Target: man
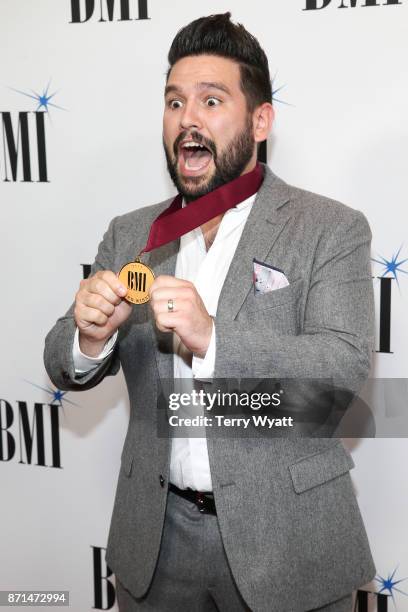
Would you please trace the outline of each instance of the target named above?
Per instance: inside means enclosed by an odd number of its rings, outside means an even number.
[[[249,377],[347,380],[348,387],[356,390],[368,375],[372,339],[373,301],[369,262],[370,230],[362,214],[334,201],[286,185],[265,166],[257,165],[257,144],[267,139],[274,118],[268,61],[257,40],[240,25],[232,24],[229,13],[198,19],[181,30],[171,45],[165,96],[163,139],[169,173],[183,199],[155,223],[155,219],[169,207],[169,201],[114,218],[101,244],[90,277],[82,281],[73,306],[46,337],[45,362],[50,377],[59,389],[86,390],[123,368],[131,404],[130,423],[125,441],[106,559],[116,575],[120,612],[143,610],[252,610],[261,612],[350,611],[352,591],[372,579],[375,570],[348,472],[354,463],[340,441],[327,438],[269,439],[263,436],[221,439],[209,431],[207,437],[174,438],[157,435],[162,413],[158,409],[164,380],[171,378]],[[132,306],[124,298],[128,290],[118,278],[119,269],[145,249],[143,259],[157,276],[150,290],[150,304]],[[254,258],[266,269],[280,273],[287,286],[254,294]],[[164,239],[158,240],[160,222],[165,225]]]

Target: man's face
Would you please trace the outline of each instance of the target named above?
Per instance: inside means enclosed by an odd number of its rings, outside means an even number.
[[[252,169],[256,161],[256,151],[253,130],[252,114],[248,112],[245,97],[240,87],[240,72],[238,64],[228,59],[216,56],[201,55],[183,58],[176,63],[171,70],[165,91],[165,107],[163,121],[163,140],[169,173],[179,192],[189,201],[200,197]]]

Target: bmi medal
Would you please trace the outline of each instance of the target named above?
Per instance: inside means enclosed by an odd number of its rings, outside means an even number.
[[[119,279],[128,289],[125,299],[129,302],[135,304],[142,304],[149,301],[149,290],[154,281],[155,276],[151,268],[141,262],[138,257],[134,262],[126,263],[121,269],[119,273]]]

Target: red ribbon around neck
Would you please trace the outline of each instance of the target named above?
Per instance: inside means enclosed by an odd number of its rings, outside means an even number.
[[[188,232],[200,226],[244,201],[258,191],[263,181],[263,169],[259,161],[254,169],[250,172],[240,176],[226,184],[203,196],[191,202],[182,209],[182,197],[179,193],[169,207],[158,216],[152,224],[146,245],[140,254],[148,252],[178,238]]]

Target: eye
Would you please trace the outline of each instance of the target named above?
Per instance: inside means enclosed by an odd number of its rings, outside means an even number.
[[[174,110],[180,108],[181,108],[182,104],[180,100],[174,99],[173,100],[169,100],[167,104],[170,109]]]
[[[214,106],[218,106],[221,102],[218,98],[212,96],[212,97],[207,98],[206,101],[207,106],[214,107]]]

